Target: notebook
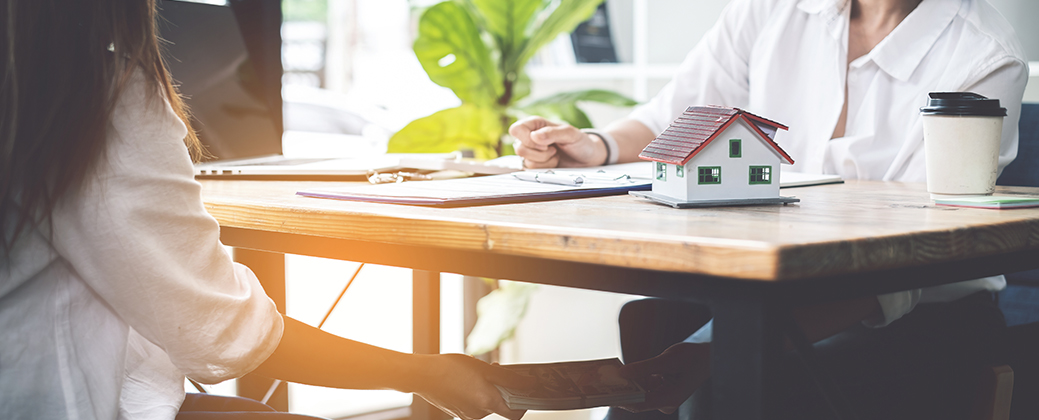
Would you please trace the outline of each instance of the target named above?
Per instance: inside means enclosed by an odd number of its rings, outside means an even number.
[[[1039,207],[1039,197],[1033,196],[997,196],[974,196],[954,198],[938,198],[934,199],[935,204],[941,206],[963,207],[972,208],[996,209],[1032,208]]]

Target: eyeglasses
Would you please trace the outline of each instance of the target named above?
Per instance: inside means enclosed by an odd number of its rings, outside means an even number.
[[[432,180],[434,176],[412,172],[406,172],[402,171],[393,173],[382,173],[375,171],[369,171],[367,175],[368,181],[373,184],[400,183],[406,181],[411,181]]]

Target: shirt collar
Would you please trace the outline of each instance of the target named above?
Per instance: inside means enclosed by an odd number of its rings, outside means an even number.
[[[846,15],[851,6],[851,0],[801,0],[797,5],[799,9],[807,13],[818,15],[824,21],[829,33],[834,39],[838,39],[844,33],[844,27],[847,21]]]
[[[884,71],[899,80],[907,81],[933,45],[959,12],[962,0],[923,0],[896,28],[869,53],[868,57]]]
[[[806,13],[815,14],[826,12],[837,12],[842,9],[845,3],[849,3],[849,0],[801,0],[798,4],[798,8],[806,12]]]

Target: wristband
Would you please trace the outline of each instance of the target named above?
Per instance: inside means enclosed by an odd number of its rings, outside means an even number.
[[[613,136],[603,131],[592,129],[581,129],[580,131],[590,135],[597,135],[601,140],[606,148],[607,156],[604,165],[609,165],[617,163],[619,159],[619,148]]]

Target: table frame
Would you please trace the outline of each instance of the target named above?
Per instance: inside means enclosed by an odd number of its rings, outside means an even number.
[[[235,252],[248,257],[238,260],[251,266],[264,281],[264,287],[280,288],[283,310],[284,270],[283,256],[279,274],[276,260],[280,254],[295,254],[414,268],[415,330],[415,353],[439,353],[439,273],[444,272],[692,301],[710,305],[715,321],[711,363],[715,417],[727,419],[765,419],[779,404],[770,398],[767,391],[779,381],[774,372],[783,346],[780,320],[787,316],[791,306],[878,294],[1039,268],[1039,250],[1031,249],[948,262],[781,282],[758,281],[564,261],[487,252],[404,245],[291,234],[223,226],[220,237],[224,244],[245,250]],[[411,419],[432,420],[444,417],[436,410],[417,397],[411,408]],[[250,260],[249,256],[267,256],[271,261]],[[249,397],[250,378],[242,388]]]

